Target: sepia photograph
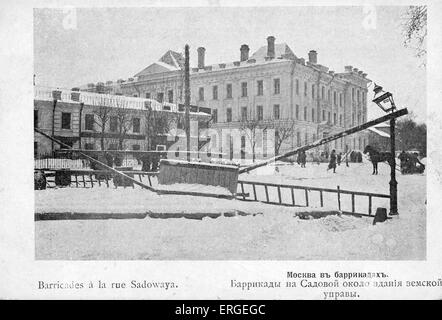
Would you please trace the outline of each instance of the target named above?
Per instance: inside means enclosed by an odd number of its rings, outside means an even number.
[[[274,261],[333,260],[426,261],[427,255],[427,7],[423,5],[378,5],[334,6],[221,7],[41,7],[33,9],[33,90],[34,195],[35,260],[270,260]]]

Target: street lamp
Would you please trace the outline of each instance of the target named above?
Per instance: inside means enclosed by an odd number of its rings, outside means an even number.
[[[390,119],[390,144],[391,158],[389,162],[390,166],[390,176],[391,178],[389,183],[390,185],[390,215],[398,215],[397,204],[397,192],[396,169],[395,142],[395,118]],[[392,93],[388,92],[385,92],[381,86],[375,84],[373,91],[374,91],[374,97],[372,101],[378,105],[383,111],[387,113],[395,111],[396,107],[394,102]]]

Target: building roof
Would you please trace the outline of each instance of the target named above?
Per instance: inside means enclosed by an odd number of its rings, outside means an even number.
[[[297,59],[297,57],[286,43],[278,43],[280,44],[275,44],[275,58],[281,57],[289,59]],[[267,45],[260,47],[255,53],[254,52],[250,58],[250,59],[263,60],[267,55]]]

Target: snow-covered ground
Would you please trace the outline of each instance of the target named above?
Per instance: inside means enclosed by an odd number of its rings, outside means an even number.
[[[250,215],[221,216],[215,219],[208,217],[198,220],[182,218],[166,219],[156,219],[152,218],[119,220],[77,220],[35,221],[36,259],[80,259],[84,260],[107,259],[206,260],[242,259],[267,260],[345,260],[408,260],[425,259],[426,253],[426,175],[403,175],[397,173],[399,196],[399,217],[372,226],[372,218],[361,218],[331,215],[320,219],[301,220],[297,213],[308,210],[336,210],[336,196],[324,197],[325,207],[319,208],[319,199],[312,194],[309,207],[284,207],[253,202],[186,196],[158,195],[139,188],[65,188],[36,191],[36,213],[55,212],[112,213],[144,213],[149,211],[161,214],[198,213],[224,213],[238,210]],[[388,194],[389,167],[379,163],[379,175],[371,176],[371,163],[341,165],[335,174],[326,170],[326,164],[317,165],[308,163],[306,168],[301,168],[297,165],[279,165],[277,173],[274,166],[265,167],[254,173],[241,175],[239,179],[246,180],[330,188],[336,189],[337,185],[342,189]],[[366,198],[357,198],[357,211],[367,210]],[[377,203],[373,202],[374,209],[378,206],[388,207],[388,198]],[[348,200],[343,199],[343,205],[348,204]]]

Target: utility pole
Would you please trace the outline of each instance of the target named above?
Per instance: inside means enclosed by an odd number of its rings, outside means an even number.
[[[391,155],[392,157],[390,163],[390,211],[389,215],[398,215],[397,202],[397,188],[396,171],[395,136],[395,131],[396,119],[392,118],[390,121],[390,141]],[[393,111],[394,113],[394,108]]]
[[[187,161],[190,162],[190,107],[190,77],[189,72],[190,74],[189,67],[189,45],[185,44],[185,65],[184,70],[185,74],[184,75],[185,97],[185,121],[186,139],[187,157]]]

